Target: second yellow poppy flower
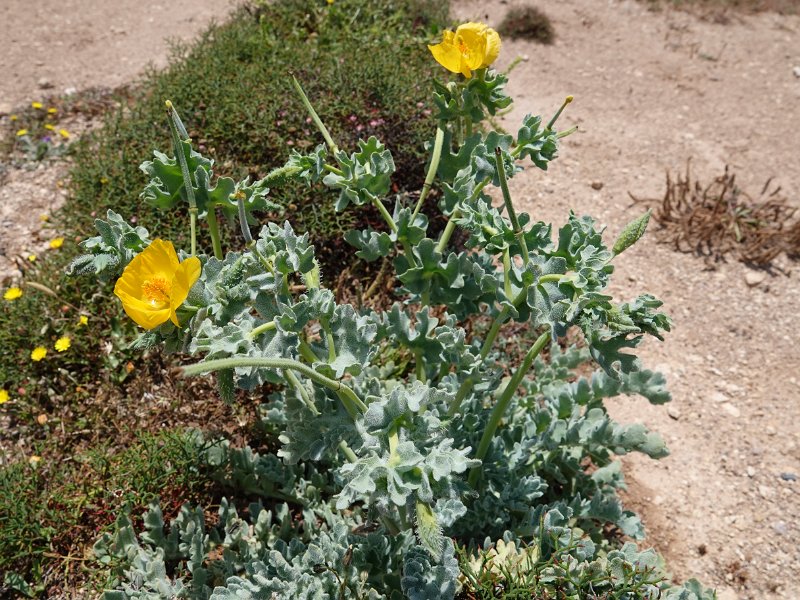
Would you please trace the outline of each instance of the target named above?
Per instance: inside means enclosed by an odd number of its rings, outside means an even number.
[[[444,31],[442,43],[427,46],[437,62],[450,71],[456,73],[462,73],[465,77],[470,78],[473,70],[489,67],[496,60],[499,54],[501,43],[499,35],[495,30],[482,23],[470,22],[461,25],[454,31]]]

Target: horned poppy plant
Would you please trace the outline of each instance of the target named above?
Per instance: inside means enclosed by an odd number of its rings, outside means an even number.
[[[459,26],[455,32],[447,30],[443,32],[443,38],[441,43],[427,46],[435,60],[451,72],[463,74],[466,78],[470,78],[473,70],[489,67],[495,61],[499,54],[501,43],[499,35],[495,30],[481,23],[469,22]]]
[[[185,301],[191,288],[198,279],[201,272],[201,264],[198,258],[192,257],[180,262],[171,242],[156,239],[142,252],[130,262],[115,285],[114,294],[121,299],[126,314],[140,326],[149,330],[171,320],[176,326],[180,326],[176,312],[177,308]]]

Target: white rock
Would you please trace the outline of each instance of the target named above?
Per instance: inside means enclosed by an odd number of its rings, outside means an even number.
[[[751,467],[753,466],[748,466],[747,469],[747,476],[751,478],[755,476],[756,472],[755,468]]]
[[[41,77],[37,82],[38,87],[41,89],[49,89],[53,87],[53,85],[51,81],[45,77]]]
[[[793,72],[796,77],[800,78],[800,66],[796,66],[793,68]]]
[[[723,403],[721,406],[724,411],[728,413],[731,417],[737,418],[741,416],[740,410],[735,406],[729,403]]]
[[[759,485],[757,489],[760,496],[765,499],[770,498],[773,494],[773,489],[767,486],[761,485]]]
[[[728,402],[729,398],[727,395],[718,391],[711,394],[710,398],[713,402],[717,403],[721,403]]]
[[[681,415],[680,411],[675,407],[673,406],[669,406],[667,410],[667,413],[669,417],[675,420],[679,420]]]
[[[750,287],[754,287],[758,285],[763,282],[766,278],[766,273],[757,271],[748,271],[745,275],[745,280],[746,284]]]

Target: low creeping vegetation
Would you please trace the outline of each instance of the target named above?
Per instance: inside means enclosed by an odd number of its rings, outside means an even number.
[[[437,124],[422,192],[392,194],[393,155],[377,137],[360,140],[352,153],[340,148],[296,80],[292,83],[325,143],[290,155],[287,163],[256,182],[213,176],[214,162],[196,151],[175,108],[167,102],[174,157],[158,152],[141,167],[152,178],[141,196],[163,212],[185,207],[189,215],[189,250],[179,250],[113,212],[96,223],[99,235],[84,242],[87,254],[75,260],[70,270],[116,281],[115,291],[129,316],[146,330],[134,345],[141,350],[159,345],[200,359],[182,370],[187,377],[214,372],[222,401],[236,403],[238,390],[274,389],[258,416],[272,443],[262,448],[236,447],[224,439],[198,443],[219,481],[248,501],[222,500],[215,519],[188,503],[168,525],[157,503],[149,507],[139,528],[124,511],[114,532],[99,539],[94,554],[115,573],[107,599],[160,598],[224,599],[307,598],[433,599],[463,597],[711,599],[714,594],[695,583],[673,587],[656,555],[623,539],[642,540],[642,522],[621,504],[617,492],[625,483],[616,456],[639,451],[657,460],[668,453],[662,438],[641,425],[616,423],[606,412],[605,399],[637,393],[657,405],[669,400],[663,376],[643,368],[632,352],[647,334],[660,339],[671,323],[649,293],[620,304],[606,294],[616,257],[643,236],[650,213],[631,222],[609,248],[591,217],[570,214],[559,230],[515,210],[506,182],[527,164],[546,171],[568,130],[555,127],[571,96],[548,121],[528,114],[514,136],[478,127],[512,102],[505,90],[507,76],[490,68],[500,49],[500,36],[480,23],[466,23],[429,48],[436,60],[457,77],[434,88]],[[253,236],[254,213],[272,208],[277,189],[291,181],[322,184],[336,193],[335,210],[374,206],[386,227],[352,231],[343,236],[364,261],[386,261],[394,272],[396,303],[385,309],[371,305],[373,289],[363,290],[353,304],[339,303],[326,284],[308,234],[298,235],[288,223],[269,223]],[[504,325],[526,323],[534,338],[518,361],[499,348]],[[438,206],[448,223],[438,237],[429,237],[430,215],[422,209],[435,182],[440,192]],[[223,253],[219,214],[239,223],[241,248]],[[200,223],[208,230],[213,256],[197,251]],[[467,233],[467,251],[451,249],[456,227]],[[496,207],[487,192],[493,186],[503,197]]]

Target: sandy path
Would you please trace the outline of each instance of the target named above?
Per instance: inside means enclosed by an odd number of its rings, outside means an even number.
[[[797,598],[795,574],[800,566],[800,550],[796,542],[800,527],[800,483],[785,480],[800,474],[800,349],[795,317],[800,309],[800,272],[795,264],[785,264],[789,273],[768,276],[756,287],[747,286],[745,265],[733,262],[708,271],[703,261],[656,244],[653,235],[618,259],[614,293],[626,299],[647,290],[662,298],[676,325],[664,344],[649,341],[642,353],[647,363],[665,372],[674,396],[671,418],[664,407],[651,407],[640,398],[614,403],[613,414],[624,421],[643,420],[667,439],[673,455],[659,463],[637,456],[626,458],[631,504],[642,513],[652,543],[664,554],[679,580],[695,577],[720,588],[720,600]],[[508,41],[502,49],[501,62],[509,63],[517,54],[530,57],[513,72],[511,90],[517,104],[505,122],[512,132],[526,112],[551,113],[567,93],[576,95],[561,124],[579,124],[583,132],[564,140],[562,156],[547,174],[530,170],[512,180],[512,194],[520,206],[542,219],[562,223],[569,208],[596,216],[614,235],[643,208],[630,208],[629,191],[646,198],[663,195],[665,169],[682,170],[690,156],[696,173],[707,182],[731,165],[741,186],[756,195],[771,175],[789,197],[800,205],[800,139],[793,133],[800,129],[800,80],[791,71],[800,61],[800,19],[765,14],[722,25],[703,22],[683,13],[651,13],[635,2],[572,1],[537,3],[552,17],[559,40],[551,47]],[[500,2],[462,2],[457,9],[460,16],[498,24],[508,6]],[[604,184],[598,192],[592,182]]]
[[[0,113],[10,111],[15,105],[38,99],[44,94],[63,93],[66,88],[81,89],[94,86],[113,87],[131,82],[149,61],[160,67],[166,63],[168,48],[167,38],[190,39],[213,19],[224,18],[231,6],[231,0],[75,0],[3,0],[0,4],[0,39],[3,47],[0,60]]]

